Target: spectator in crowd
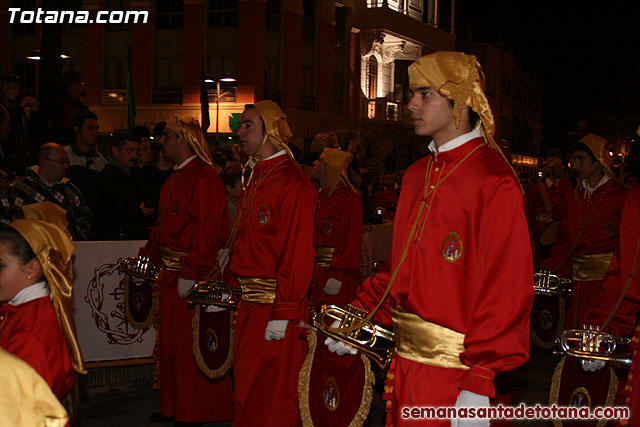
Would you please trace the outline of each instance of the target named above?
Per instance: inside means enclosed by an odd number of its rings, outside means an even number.
[[[68,223],[68,228],[74,240],[88,240],[92,237],[93,217],[92,212],[86,204],[80,191],[76,186],[72,184],[66,176],[69,163],[66,150],[57,143],[50,142],[41,146],[38,155],[38,165],[27,169],[25,176],[21,178],[13,185],[8,190],[11,206],[21,206],[46,201],[54,202],[65,210]]]
[[[147,141],[141,141],[138,150],[138,163],[139,169],[134,178],[135,190],[139,204],[143,204],[145,209],[153,209],[153,214],[143,217],[143,226],[145,230],[150,230],[158,216],[158,201],[161,189],[165,181],[171,174],[171,166],[164,160],[164,156],[160,148],[159,138]],[[148,238],[148,231],[145,231],[145,238]]]
[[[84,75],[77,71],[69,70],[64,73],[63,78],[63,87],[65,95],[64,125],[66,130],[73,134],[73,128],[77,114],[89,112],[88,108],[81,99],[85,93],[85,82]]]
[[[68,176],[72,183],[79,188],[92,211],[96,212],[99,204],[100,195],[99,193],[100,173],[107,163],[106,158],[97,150],[98,142],[98,118],[93,112],[82,112],[75,116],[73,127],[75,136],[75,141],[65,148],[67,152],[69,163]]]
[[[399,194],[400,192],[403,179],[405,171],[405,169],[397,169],[394,175],[394,182],[393,187],[395,191]]]
[[[521,172],[518,176],[519,181],[523,190],[524,194],[527,194],[531,188],[531,178],[529,174],[525,172]]]
[[[213,151],[212,152],[212,156],[214,167],[218,173],[218,174],[222,174],[228,168],[232,167],[234,160],[232,155],[229,151],[223,148]]]
[[[222,177],[226,189],[227,199],[231,228],[232,230],[235,225],[237,210],[237,206],[238,200],[242,191],[242,170],[238,167],[233,167],[223,172]]]
[[[392,222],[394,217],[398,201],[399,189],[398,191],[394,189],[395,180],[393,172],[385,172],[382,181],[382,189],[374,194],[373,201],[374,214],[381,217],[384,222]]]
[[[144,217],[153,214],[153,208],[146,208],[143,203],[138,203],[138,199],[133,182],[132,172],[136,165],[138,146],[138,141],[135,135],[122,129],[113,132],[111,145],[112,157],[101,173],[102,207],[100,211],[100,220],[101,232],[106,239],[113,240],[130,240],[139,239],[144,237],[142,221]]]
[[[5,166],[11,168],[12,171],[22,172],[22,170],[29,162],[34,151],[29,136],[29,119],[31,112],[38,110],[38,102],[35,98],[28,96],[20,97],[21,86],[19,77],[10,73],[5,73],[0,78],[0,108],[9,118],[10,131],[3,147],[3,155],[10,160]]]
[[[145,166],[149,165],[153,165],[153,152],[152,145],[151,134],[148,128],[144,126],[135,126],[132,132],[133,134],[139,142],[137,156],[137,160],[136,165],[138,169],[142,169]]]
[[[345,136],[347,141],[346,145],[341,147],[342,150],[352,153],[353,157],[349,165],[349,180],[356,188],[360,188],[363,181],[363,174],[367,170],[361,170],[358,157],[360,150],[360,139],[356,133],[350,133]]]

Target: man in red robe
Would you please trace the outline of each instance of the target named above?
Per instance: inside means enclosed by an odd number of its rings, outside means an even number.
[[[139,252],[164,266],[158,280],[160,292],[160,384],[161,394],[160,413],[165,417],[174,417],[178,423],[218,422],[231,419],[233,415],[233,398],[231,382],[228,374],[217,380],[209,380],[197,367],[192,351],[192,321],[195,311],[186,297],[189,290],[196,280],[204,280],[215,264],[218,252],[224,245],[230,234],[225,188],[212,163],[207,145],[198,123],[194,120],[187,122],[176,116],[167,122],[162,141],[163,154],[175,163],[174,172],[163,185],[159,200],[159,217],[153,228],[147,245]]]
[[[553,224],[554,220],[553,216],[554,208],[553,203],[556,190],[562,183],[566,186],[566,181],[560,179],[564,176],[564,168],[560,159],[554,156],[546,160],[543,167],[543,179],[531,188],[526,197],[526,201],[525,205],[527,214],[527,219],[531,235],[532,246],[536,255],[534,261],[536,270],[542,258],[548,257],[552,242],[541,241],[541,237],[548,227],[555,228],[556,234],[558,224]]]
[[[419,59],[408,68],[412,97],[409,105],[416,134],[431,137],[430,154],[406,169],[394,224],[394,234],[388,267],[362,284],[354,304],[370,312],[384,300],[376,319],[382,323],[393,321],[396,345],[393,408],[394,425],[409,425],[408,410],[411,406],[454,407],[486,407],[495,395],[494,380],[496,372],[512,370],[525,363],[529,354],[529,314],[533,299],[533,275],[531,253],[522,195],[516,176],[493,139],[494,123],[489,104],[483,90],[483,72],[475,57],[457,52],[438,52]],[[489,420],[422,420],[422,425],[489,426]],[[329,341],[329,348],[344,353],[344,344]]]
[[[352,301],[360,281],[359,271],[360,251],[362,240],[362,199],[347,177],[347,169],[353,154],[333,148],[326,148],[320,157],[314,164],[312,175],[320,184],[321,188],[319,194],[315,218],[314,235],[314,245],[316,252],[312,297],[312,307],[317,310],[322,304],[332,304],[343,306]]]
[[[619,238],[619,228],[621,213],[628,190],[620,183],[614,180],[610,168],[612,162],[604,139],[592,134],[587,134],[572,149],[571,157],[572,169],[579,182],[574,195],[567,198],[558,240],[552,249],[550,256],[541,263],[542,270],[549,270],[564,278],[573,278],[573,301],[567,313],[566,328],[580,327],[588,310],[598,302],[596,298],[601,289],[601,284]]]
[[[245,107],[238,132],[241,148],[248,158],[244,166],[251,169],[238,203],[235,238],[232,245],[228,268],[236,277],[242,289],[242,299],[238,305],[234,340],[235,426],[296,426],[300,424],[297,393],[298,375],[308,347],[302,330],[298,325],[300,320],[309,321],[308,292],[311,284],[314,257],[313,242],[313,222],[317,194],[309,179],[294,161],[286,142],[292,134],[282,111],[273,101],[262,101]]]

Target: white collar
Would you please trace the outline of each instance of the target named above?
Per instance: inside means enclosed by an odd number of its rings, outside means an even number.
[[[602,178],[597,185],[596,184],[593,188],[589,188],[586,179],[582,181],[581,185],[584,188],[589,191],[589,195],[592,195],[599,187],[603,185],[610,180],[610,179],[609,175],[605,172]]]
[[[181,164],[174,166],[174,170],[179,170],[183,168],[191,161],[198,156],[194,154],[194,155],[188,158],[181,163]]]
[[[276,153],[262,160],[269,160],[282,155],[285,154],[286,154],[286,150],[282,149]]]
[[[45,281],[41,281],[25,288],[18,292],[10,302],[9,300],[9,304],[16,306],[23,304],[42,297],[49,296],[51,292],[46,282]]]
[[[445,143],[439,147],[436,146],[435,141],[431,141],[428,147],[430,151],[434,153],[437,157],[438,154],[443,152],[450,151],[463,145],[467,142],[478,137],[482,137],[482,133],[480,129],[475,129],[467,133],[459,136]]]

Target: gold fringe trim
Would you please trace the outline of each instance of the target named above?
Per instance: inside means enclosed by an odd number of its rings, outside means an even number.
[[[309,347],[307,356],[302,366],[299,376],[298,388],[299,408],[303,427],[313,427],[314,425],[311,415],[309,401],[309,392],[311,371],[313,364],[314,356],[317,343],[317,335],[315,331],[309,331],[307,339]],[[375,377],[372,371],[369,359],[363,353],[360,356],[363,363],[365,374],[363,396],[356,414],[349,424],[349,427],[362,427],[369,414],[371,404],[373,397],[373,387],[375,384]]]
[[[151,308],[149,313],[146,319],[140,322],[135,321],[130,311],[129,297],[130,275],[125,274],[124,283],[124,305],[126,318],[129,323],[133,326],[140,329],[145,329],[153,322],[157,308],[157,299],[155,290],[158,282],[152,283],[152,295]]]
[[[200,315],[202,306],[198,305],[195,308],[194,316],[192,322],[192,345],[194,358],[199,369],[208,377],[212,379],[216,379],[225,375],[228,371],[230,369],[233,357],[234,330],[231,326],[231,318],[229,322],[230,333],[229,342],[229,350],[225,362],[217,369],[213,370],[208,367],[204,360],[200,351],[199,331],[200,329]]]
[[[566,300],[564,297],[558,296],[559,300],[559,321],[556,330],[555,334],[555,338],[559,338],[564,330],[566,318]],[[535,332],[534,328],[530,327],[530,336],[532,341],[539,347],[543,349],[551,349],[557,346],[555,339],[550,342],[545,342],[541,340]]]
[[[554,405],[558,405],[558,401],[561,378],[563,367],[568,356],[563,356],[561,360],[555,368],[551,384],[549,400],[549,406]],[[614,405],[618,387],[618,380],[615,372],[613,368],[606,366],[610,371],[610,382],[605,403],[604,406],[610,407]],[[606,419],[600,419],[596,425],[596,427],[606,427],[608,420]],[[562,427],[563,425],[559,419],[553,419],[552,422],[555,427]]]

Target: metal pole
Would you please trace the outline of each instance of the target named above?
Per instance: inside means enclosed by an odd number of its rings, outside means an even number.
[[[220,87],[220,80],[216,80],[216,145],[219,145],[219,109],[220,103],[219,105]]]

